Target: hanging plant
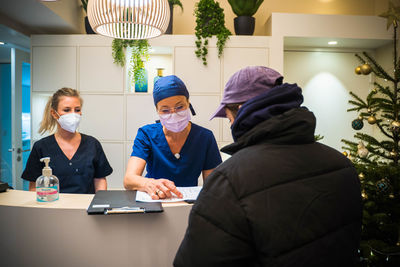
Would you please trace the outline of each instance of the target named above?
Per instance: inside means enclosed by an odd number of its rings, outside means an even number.
[[[202,59],[204,65],[207,65],[208,43],[208,39],[214,35],[218,36],[217,37],[218,57],[222,55],[225,44],[231,33],[225,26],[225,19],[223,11],[224,11],[219,5],[219,3],[213,0],[200,0],[195,7],[196,24],[195,33],[197,40],[195,41],[196,47],[195,53],[197,57]]]
[[[112,55],[115,63],[123,67],[125,64],[125,52],[127,47],[131,47],[131,56],[129,62],[129,69],[128,71],[131,84],[137,84],[141,87],[145,82],[144,72],[142,70],[144,67],[144,61],[149,61],[149,53],[150,45],[146,39],[142,40],[132,40],[118,39],[114,39],[112,43]]]

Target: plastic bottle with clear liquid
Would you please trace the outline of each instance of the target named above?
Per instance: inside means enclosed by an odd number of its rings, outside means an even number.
[[[36,181],[36,186],[37,202],[50,202],[55,201],[59,199],[59,181],[57,177],[53,175],[52,174],[52,169],[49,167],[50,157],[46,157],[41,159],[40,160],[40,161],[45,163],[45,167],[42,170],[42,176],[38,177]]]

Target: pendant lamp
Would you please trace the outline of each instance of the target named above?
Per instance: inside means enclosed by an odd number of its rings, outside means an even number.
[[[91,26],[95,32],[105,36],[120,39],[147,39],[156,37],[164,34],[169,24],[170,14],[168,0],[89,0],[88,2],[87,11],[88,19]]]

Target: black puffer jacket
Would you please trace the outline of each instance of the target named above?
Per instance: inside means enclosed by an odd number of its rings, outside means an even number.
[[[260,123],[240,137],[236,142],[222,150],[234,155],[215,170],[209,177],[191,212],[187,232],[174,260],[174,266],[220,266],[349,266],[353,267],[360,238],[361,218],[361,206],[360,187],[357,174],[350,161],[339,152],[329,147],[314,141],[315,116],[305,108],[295,108]]]

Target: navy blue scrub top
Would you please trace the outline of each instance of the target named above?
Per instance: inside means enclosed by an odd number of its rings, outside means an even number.
[[[198,178],[203,170],[208,170],[217,167],[222,161],[213,133],[207,129],[192,123],[190,132],[180,152],[180,157],[178,160],[171,151],[164,134],[161,122],[144,126],[139,129],[133,145],[133,150],[130,156],[135,156],[144,159],[147,164],[146,168],[147,172],[146,177],[156,178],[165,178],[174,182],[176,186],[196,186],[198,183]]]
[[[94,184],[94,178],[102,178],[111,174],[113,170],[108,161],[99,141],[91,136],[81,134],[81,142],[76,152],[70,161],[59,146],[53,134],[34,143],[33,147],[27,162],[25,170],[22,174],[22,178],[29,181],[35,182],[38,177],[42,175],[42,170],[44,163],[39,160],[44,157],[50,157],[50,165],[52,172],[59,180],[59,189],[61,193],[84,193],[91,194],[95,193]]]

